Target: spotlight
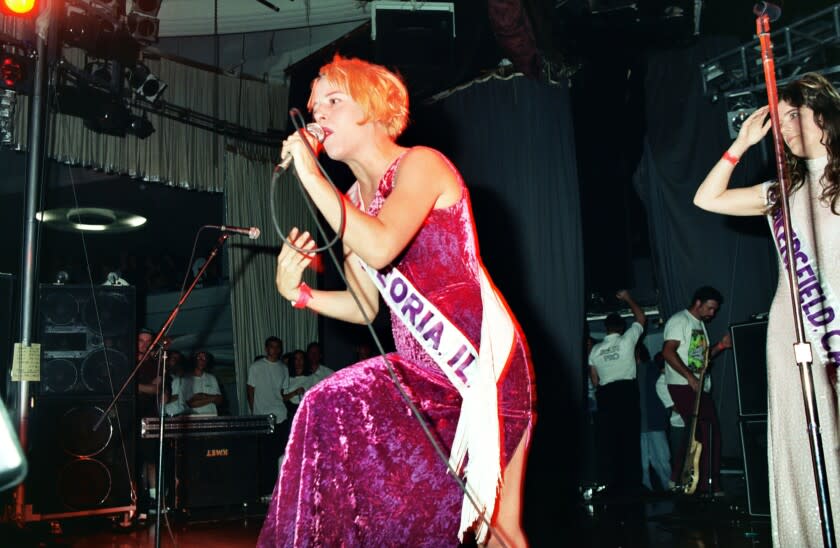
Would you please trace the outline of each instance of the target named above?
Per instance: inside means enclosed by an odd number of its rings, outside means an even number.
[[[158,41],[159,25],[159,21],[157,18],[144,15],[138,12],[131,12],[127,18],[127,29],[131,36],[139,43],[147,45]]]
[[[727,113],[727,124],[730,136],[732,139],[736,138],[744,122],[757,108],[758,100],[751,92],[741,92],[726,95]]]
[[[167,86],[167,84],[163,82],[149,70],[147,66],[139,62],[130,72],[129,83],[134,92],[148,102],[154,103]]]
[[[125,136],[126,131],[130,124],[130,114],[128,108],[118,100],[110,99],[105,102],[101,103],[96,107],[91,116],[85,118],[84,125],[89,129],[96,132],[120,137]]]
[[[32,71],[31,61],[26,57],[0,50],[0,88],[27,93],[31,93]]]
[[[145,139],[155,132],[155,129],[149,120],[144,117],[135,116],[131,116],[127,131],[140,139]]]
[[[113,81],[113,73],[112,68],[106,62],[90,62],[85,65],[85,71],[90,77],[94,83],[102,86],[109,87]]]
[[[133,0],[131,3],[131,11],[143,14],[152,17],[157,17],[161,4],[161,0]]]

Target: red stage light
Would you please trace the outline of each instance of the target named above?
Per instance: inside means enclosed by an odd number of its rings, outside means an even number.
[[[15,16],[26,16],[36,11],[37,5],[37,0],[2,0],[0,3],[0,11],[6,15]]]
[[[31,83],[31,61],[23,56],[0,51],[0,89],[8,89],[20,92],[27,93],[30,91]]]

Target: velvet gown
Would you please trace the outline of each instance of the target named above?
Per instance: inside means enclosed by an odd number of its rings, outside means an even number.
[[[430,547],[457,546],[463,495],[395,386],[381,355],[338,371],[306,393],[295,416],[280,473],[257,546],[279,546],[426,546]],[[433,209],[415,238],[395,263],[402,273],[479,348],[482,306],[479,283],[481,266],[468,191],[451,163],[463,192],[459,201],[448,208]],[[392,327],[396,351],[387,355],[399,382],[426,420],[448,458],[460,412],[461,397],[446,377],[392,312]],[[503,469],[533,424],[535,397],[532,368],[525,338],[514,319],[515,334],[510,356],[497,384]],[[401,155],[387,170],[366,213],[376,216],[393,187]],[[352,187],[347,196],[361,208],[358,186]]]

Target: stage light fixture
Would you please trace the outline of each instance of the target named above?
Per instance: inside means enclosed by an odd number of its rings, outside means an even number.
[[[32,63],[30,59],[25,56],[0,50],[0,88],[26,93],[31,92],[32,72]]]
[[[85,65],[85,71],[95,83],[104,86],[110,86],[113,78],[111,67],[105,62],[90,62]]]
[[[158,41],[159,25],[159,20],[154,17],[150,17],[136,11],[128,14],[127,19],[127,28],[132,38],[141,44],[147,45]]]
[[[151,103],[155,102],[167,86],[167,84],[161,81],[158,77],[154,75],[146,65],[142,63],[138,63],[130,72],[129,79],[129,84],[138,96]]]
[[[131,0],[130,11],[136,12],[151,17],[157,17],[161,6],[161,0]]]
[[[144,139],[155,133],[155,128],[147,118],[138,116],[131,116],[127,131],[140,139]]]
[[[115,21],[124,13],[123,8],[124,3],[117,0],[88,0],[91,7],[99,12],[109,18],[113,18]]]
[[[38,4],[36,0],[0,0],[0,13],[13,17],[26,17],[31,15],[36,12],[38,8]]]
[[[95,132],[122,137],[126,135],[126,130],[129,128],[131,117],[127,106],[117,99],[109,98],[107,101],[97,104],[89,116],[85,117],[84,122],[85,127]]]

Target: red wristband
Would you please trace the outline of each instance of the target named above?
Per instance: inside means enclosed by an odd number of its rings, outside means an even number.
[[[739,158],[733,155],[727,150],[723,155],[722,158],[723,159],[727,161],[734,166],[738,164],[739,160]]]
[[[305,282],[301,282],[298,288],[299,290],[299,295],[297,300],[290,302],[294,308],[301,309],[305,308],[311,299],[312,295],[311,289]]]

